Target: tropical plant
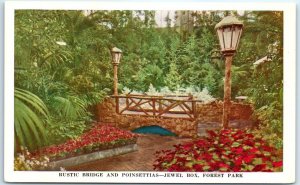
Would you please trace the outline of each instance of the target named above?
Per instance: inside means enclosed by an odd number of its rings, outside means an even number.
[[[15,88],[14,99],[14,115],[15,141],[18,146],[25,146],[31,149],[38,147],[43,145],[45,141],[45,128],[46,120],[48,119],[49,113],[47,108],[43,101],[37,96],[29,91],[17,88]]]

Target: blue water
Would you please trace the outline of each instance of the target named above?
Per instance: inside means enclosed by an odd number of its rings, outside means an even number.
[[[152,125],[154,126],[146,126],[138,128],[133,130],[132,132],[136,133],[149,134],[155,134],[167,136],[176,136],[176,134],[170,131],[159,126],[158,126]]]

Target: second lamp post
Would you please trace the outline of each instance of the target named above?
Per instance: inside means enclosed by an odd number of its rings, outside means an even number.
[[[243,27],[243,23],[240,21],[235,17],[231,16],[227,16],[220,22],[215,26],[219,40],[220,45],[221,47],[221,51],[225,58],[226,58],[225,65],[225,71],[224,92],[223,113],[223,118],[222,120],[223,128],[228,128],[231,103],[231,68],[232,60],[234,53],[235,53],[239,43],[242,32]]]
[[[118,94],[118,66],[120,62],[122,51],[116,47],[115,47],[111,49],[112,62],[114,69],[114,96],[117,96]]]

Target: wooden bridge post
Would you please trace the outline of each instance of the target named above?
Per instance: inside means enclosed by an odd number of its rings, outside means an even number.
[[[154,98],[152,98],[152,104],[153,112],[153,116],[157,115],[156,114],[156,110],[155,103],[156,99]]]
[[[129,94],[126,94],[126,106],[128,109],[129,101]]]
[[[119,113],[119,97],[117,96],[115,96],[116,100],[116,113],[120,114]]]
[[[192,109],[193,113],[192,113],[194,117],[195,120],[197,117],[196,103],[195,101],[192,101]]]

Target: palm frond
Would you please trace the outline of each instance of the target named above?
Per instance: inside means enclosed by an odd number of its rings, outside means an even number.
[[[66,97],[57,96],[53,97],[53,109],[59,114],[60,114],[66,118],[73,119],[75,119],[86,116],[86,103],[82,100],[75,96],[68,96]]]
[[[48,111],[46,106],[42,100],[38,97],[32,93],[28,91],[22,89],[16,88],[14,98],[14,105],[15,107],[14,112],[14,116],[15,136],[18,141],[19,145],[25,146],[31,149],[38,147],[42,145],[45,138],[45,131],[44,127],[45,121],[48,117]]]

